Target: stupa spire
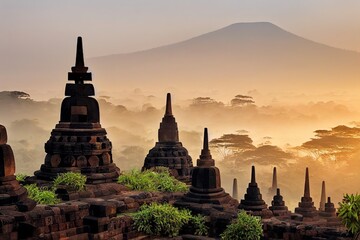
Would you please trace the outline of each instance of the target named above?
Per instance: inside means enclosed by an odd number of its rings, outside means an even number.
[[[256,184],[255,171],[255,166],[252,166],[251,177],[251,184]]]
[[[84,60],[83,49],[82,38],[79,36],[77,39],[76,59],[75,64],[71,69],[73,71],[68,73],[68,80],[75,80],[75,83],[83,83],[83,81],[88,80],[92,80],[92,78],[91,73],[87,73],[88,67],[85,67]]]
[[[306,171],[305,180],[304,193],[304,197],[310,198],[310,191],[309,176],[309,171],[307,166]]]
[[[208,129],[206,128],[204,128],[204,133],[203,148],[201,152],[200,159],[201,160],[212,160],[212,157],[210,153],[208,141]]]
[[[169,93],[167,93],[166,107],[165,116],[171,116],[173,115],[172,112],[171,95],[170,93]]]
[[[277,170],[275,166],[273,169],[273,174],[272,185],[272,189],[277,189]]]
[[[325,211],[326,197],[325,181],[322,181],[321,197],[320,205],[319,210],[321,211]]]

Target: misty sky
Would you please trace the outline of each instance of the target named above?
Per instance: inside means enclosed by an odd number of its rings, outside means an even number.
[[[303,0],[299,1],[279,0],[231,0],[227,1],[211,0],[111,0],[98,1],[88,0],[79,0],[75,1],[67,0],[58,1],[34,0],[23,1],[17,0],[0,0],[0,27],[1,31],[0,46],[0,78],[3,88],[10,90],[23,87],[26,83],[26,74],[16,77],[19,72],[31,74],[34,79],[34,74],[41,75],[42,69],[53,69],[64,73],[64,79],[74,60],[74,52],[75,40],[78,35],[84,36],[85,57],[92,57],[104,55],[128,52],[155,47],[179,41],[227,26],[233,23],[261,21],[271,22],[289,31],[306,38],[340,48],[360,51],[360,1],[356,0],[343,1],[335,0]],[[4,84],[9,79],[12,83]]]

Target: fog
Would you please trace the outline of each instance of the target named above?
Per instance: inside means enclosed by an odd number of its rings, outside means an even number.
[[[343,194],[359,192],[360,179],[356,176],[360,165],[360,129],[358,123],[360,115],[356,106],[356,101],[337,94],[311,97],[305,94],[289,96],[283,95],[265,96],[255,90],[238,94],[242,96],[248,96],[251,102],[231,101],[237,98],[230,96],[227,101],[222,102],[209,96],[184,96],[172,95],[173,112],[179,127],[180,140],[188,150],[195,164],[201,150],[203,128],[208,126],[212,155],[221,171],[222,184],[226,191],[231,193],[233,177],[238,179],[239,197],[242,198],[250,179],[251,164],[256,166],[257,180],[264,198],[269,205],[271,197],[267,193],[271,185],[273,166],[278,168],[278,183],[285,201],[292,211],[303,194],[305,167],[308,166],[310,170],[311,192],[315,205],[319,206],[321,187],[321,181],[325,180],[327,193],[337,205]],[[109,139],[113,142],[113,160],[122,171],[134,168],[141,168],[146,154],[155,144],[160,121],[164,113],[165,96],[145,94],[139,88],[129,94],[112,96],[104,92],[97,98],[100,104],[101,124],[107,130]],[[59,120],[61,99],[50,99],[46,101],[31,100],[31,95],[8,92],[0,92],[1,124],[7,128],[9,143],[14,151],[16,162],[16,172],[31,175],[40,168],[45,156],[44,143],[49,139],[51,130]],[[236,147],[223,147],[213,144],[225,134],[231,134],[247,141],[250,147],[243,150],[241,141]]]

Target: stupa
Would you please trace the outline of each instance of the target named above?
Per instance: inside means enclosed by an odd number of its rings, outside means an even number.
[[[192,179],[192,184],[190,188],[188,193],[184,195],[180,202],[185,203],[212,204],[220,205],[225,204],[230,204],[238,201],[231,198],[229,194],[225,192],[221,185],[220,173],[219,169],[215,166],[215,162],[210,153],[208,142],[208,132],[206,127],[204,130],[204,138],[203,149],[201,150],[201,154],[197,162],[197,166],[193,168]]]
[[[321,196],[321,200],[319,206],[320,204],[319,208],[320,213],[321,212],[325,211],[326,197],[325,181],[322,181]]]
[[[179,140],[178,127],[175,119],[172,113],[171,96],[168,92],[166,103],[165,114],[160,125],[158,132],[158,141],[155,146],[155,147],[150,150],[146,157],[144,161],[143,170],[148,169],[159,166],[168,167],[173,176],[180,180],[184,182],[191,183],[191,173],[193,166],[192,159],[189,155],[187,150],[182,144]]]
[[[256,181],[255,174],[255,166],[252,166],[251,177],[251,181],[248,186],[246,193],[244,196],[244,199],[241,200],[239,205],[239,209],[243,209],[247,211],[261,211],[265,209],[267,209],[267,205],[263,199],[262,200],[262,195],[260,192],[260,190]]]
[[[25,188],[20,185],[15,176],[15,160],[13,152],[11,146],[7,144],[7,133],[6,128],[2,125],[0,125],[0,206],[8,205],[12,205],[24,200],[27,199],[27,192]]]
[[[273,169],[272,183],[272,187],[270,189],[269,187],[268,194],[268,195],[272,196],[271,197],[275,195],[277,192],[278,185],[277,184],[277,170],[275,166]]]
[[[329,197],[328,196],[327,201],[325,204],[325,208],[324,211],[319,213],[320,216],[328,218],[335,217],[336,217],[336,209],[334,205],[335,204],[331,202],[331,198]]]
[[[286,216],[290,214],[290,212],[284,202],[283,197],[280,193],[280,189],[278,187],[276,193],[276,194],[273,198],[273,200],[269,209],[273,212],[274,216]]]
[[[232,196],[234,199],[238,199],[238,189],[237,178],[234,178],[233,181],[233,189]]]
[[[96,99],[91,97],[95,95],[95,91],[93,85],[84,81],[92,81],[92,76],[88,69],[84,64],[82,38],[78,37],[77,41],[76,64],[68,74],[68,80],[75,82],[66,84],[65,93],[66,97],[62,100],[60,121],[51,132],[51,136],[45,145],[45,150],[47,154],[45,158],[45,163],[41,165],[40,170],[35,172],[35,176],[39,179],[50,180],[54,179],[59,173],[66,172],[80,172],[87,176],[87,183],[101,183],[115,181],[119,175],[120,170],[113,162],[111,149],[112,145],[106,135],[107,133],[105,129],[101,127],[100,122],[99,105]]]
[[[310,194],[310,187],[309,172],[308,168],[306,168],[305,181],[304,191],[304,195],[299,203],[297,208],[295,208],[295,213],[301,214],[304,218],[304,220],[310,220],[318,215],[318,213],[315,207],[311,197]]]

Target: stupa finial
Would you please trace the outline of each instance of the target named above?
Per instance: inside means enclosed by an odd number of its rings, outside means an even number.
[[[171,116],[173,115],[172,112],[171,95],[170,93],[167,93],[166,108],[165,112],[165,116]]]
[[[73,71],[68,73],[68,80],[75,80],[75,83],[83,83],[84,80],[92,80],[92,78],[91,73],[87,73],[88,67],[85,67],[84,60],[83,49],[82,38],[79,36],[77,39],[76,59],[75,64],[71,69]]]

